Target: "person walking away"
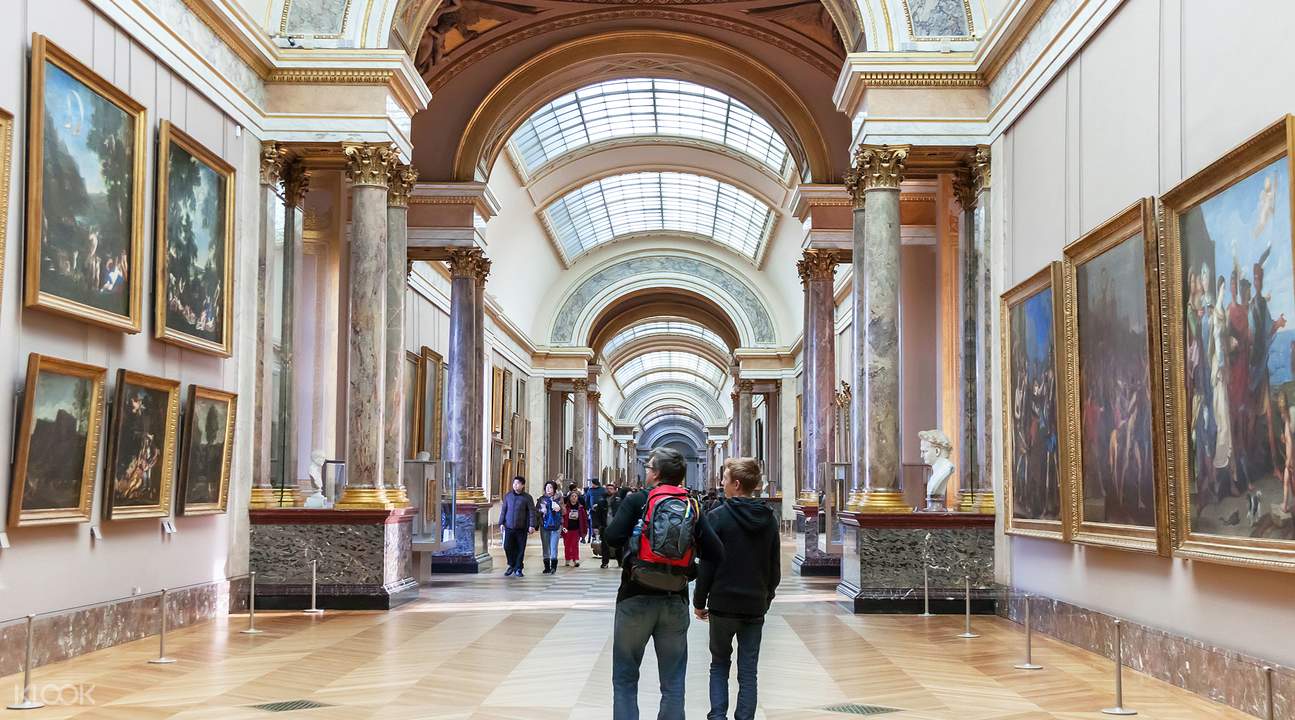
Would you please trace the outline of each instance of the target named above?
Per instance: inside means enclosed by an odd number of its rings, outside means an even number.
[[[727,499],[706,517],[725,547],[723,564],[702,559],[693,599],[695,615],[710,625],[710,710],[707,720],[727,720],[729,679],[734,638],[737,642],[738,688],[734,720],[753,720],[757,699],[757,669],[764,619],[780,579],[780,546],[778,521],[768,504],[752,497],[761,484],[759,466],[753,458],[730,458],[723,463],[722,488]]]
[[[623,501],[630,493],[629,488],[623,486],[616,489],[615,493],[609,493],[606,500],[607,508],[607,528],[612,524]],[[605,528],[602,533],[603,557],[602,567],[607,567],[609,558],[615,559],[619,568],[623,568],[623,548],[613,545],[607,537]]]
[[[534,509],[536,505],[534,499],[525,490],[525,477],[515,476],[512,482],[512,490],[504,496],[498,521],[504,536],[504,547],[508,565],[505,576],[523,577],[524,552],[528,535],[535,531]]]
[[[602,487],[600,479],[595,478],[591,478],[584,493],[584,505],[587,511],[592,515],[593,509],[606,495],[606,490]],[[591,542],[594,538],[594,534],[595,528],[591,522],[589,529],[585,539]]]
[[[648,639],[652,640],[657,658],[661,696],[658,720],[683,720],[687,660],[688,584],[695,574],[695,557],[722,564],[724,548],[697,504],[681,486],[687,470],[683,456],[672,448],[654,448],[646,463],[648,490],[628,495],[620,504],[604,536],[611,546],[625,548],[625,563],[617,596],[613,634],[613,720],[639,720],[637,698],[640,669]]]
[[[608,521],[609,507],[609,499],[605,494],[593,507],[590,513],[590,523],[595,540],[591,545],[595,556],[600,557],[602,568],[607,568],[609,559],[609,551],[604,536]]]
[[[544,495],[537,501],[537,512],[541,534],[543,558],[545,566],[542,574],[552,574],[556,572],[558,552],[558,546],[563,519],[562,502],[558,495],[558,483],[551,480],[545,482]]]
[[[563,505],[562,533],[564,542],[564,566],[569,566],[573,561],[575,567],[579,567],[580,553],[580,544],[587,531],[588,523],[588,516],[580,493],[573,489],[569,492]]]

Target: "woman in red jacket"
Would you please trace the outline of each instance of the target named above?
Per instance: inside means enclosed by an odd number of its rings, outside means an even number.
[[[579,552],[580,540],[588,531],[588,515],[578,491],[572,488],[567,495],[563,502],[563,519],[561,531],[564,543],[564,566],[569,566],[573,561],[575,567],[579,567],[580,551]]]

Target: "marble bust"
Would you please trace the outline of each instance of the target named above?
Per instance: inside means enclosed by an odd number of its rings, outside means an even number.
[[[952,447],[951,441],[943,431],[938,429],[933,429],[918,432],[922,460],[932,468],[931,475],[928,480],[926,494],[927,500],[926,511],[945,511],[946,488],[953,474],[954,466],[950,458]]]
[[[315,450],[311,456],[311,464],[309,470],[309,476],[312,492],[305,500],[303,504],[305,508],[326,508],[328,504],[327,499],[323,493],[323,486],[322,469],[326,459],[325,455],[322,450]]]

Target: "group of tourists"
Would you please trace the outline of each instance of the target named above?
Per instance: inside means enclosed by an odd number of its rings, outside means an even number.
[[[601,567],[606,568],[613,557],[620,563],[619,553],[602,541],[603,532],[630,490],[610,484],[605,488],[598,479],[590,479],[582,491],[572,482],[562,491],[560,480],[545,481],[542,495],[536,501],[526,490],[526,478],[519,476],[514,478],[512,491],[504,496],[499,521],[504,537],[504,546],[507,564],[506,576],[524,577],[525,548],[528,536],[538,531],[540,535],[544,569],[542,574],[557,573],[559,546],[561,542],[564,567],[579,567],[581,562],[581,545],[590,544],[596,556],[601,558]]]

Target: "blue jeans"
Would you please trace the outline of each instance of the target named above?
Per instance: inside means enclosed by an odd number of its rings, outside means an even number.
[[[682,720],[684,716],[684,692],[687,658],[687,634],[690,618],[686,601],[677,595],[659,596],[644,596],[640,595],[617,603],[614,622],[612,679],[614,696],[613,720],[639,720],[637,698],[640,669],[648,640],[652,639],[657,659],[661,696],[658,720]]]
[[[548,530],[541,530],[542,542],[543,558],[547,560],[554,560],[557,558],[560,533],[558,529]]]
[[[739,720],[751,720],[755,715],[757,700],[757,668],[762,636],[763,618],[744,618],[722,617],[712,614],[709,619],[711,660],[710,671],[710,696],[711,708],[707,720],[725,720],[727,716],[729,692],[729,678],[734,637],[737,641],[737,665],[738,691],[734,719]]]

